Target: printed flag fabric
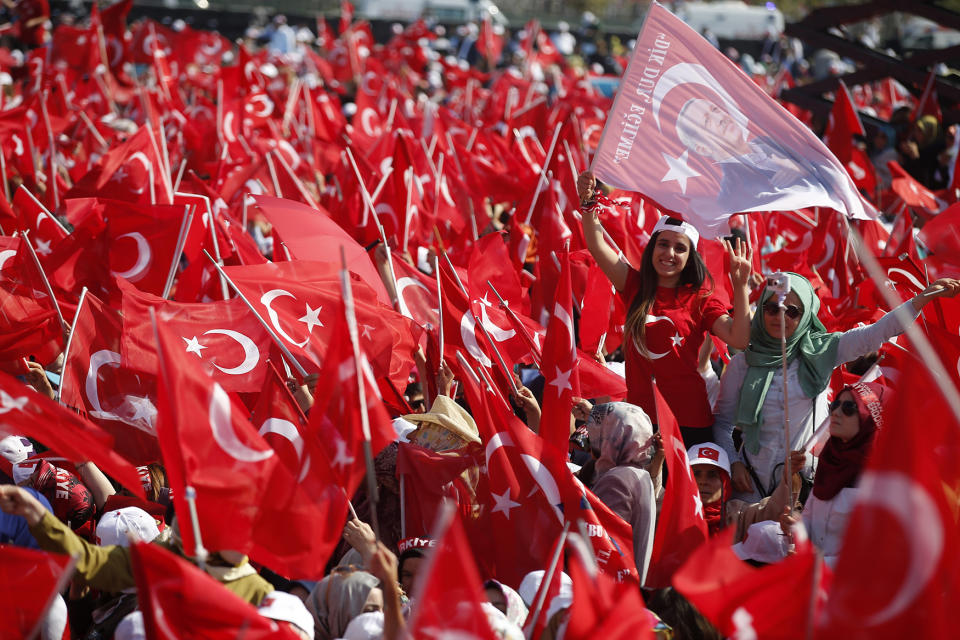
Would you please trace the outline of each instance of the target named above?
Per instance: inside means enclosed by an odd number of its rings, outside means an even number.
[[[727,232],[727,216],[737,212],[788,210],[809,206],[830,207],[857,219],[877,217],[874,208],[861,197],[843,166],[808,128],[781,107],[719,51],[662,6],[652,4],[610,113],[592,166],[597,178],[615,187],[643,193],[695,225],[705,237],[716,237]]]

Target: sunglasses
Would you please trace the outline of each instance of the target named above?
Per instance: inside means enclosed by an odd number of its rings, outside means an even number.
[[[829,412],[832,413],[839,407],[846,416],[850,417],[858,414],[858,408],[855,402],[850,400],[846,400],[842,401],[838,400],[833,400],[829,405]]]
[[[798,319],[802,314],[802,309],[795,305],[786,305],[785,311],[785,315],[791,319]],[[763,305],[764,312],[768,315],[778,315],[780,311],[780,306],[775,302],[768,302]]]

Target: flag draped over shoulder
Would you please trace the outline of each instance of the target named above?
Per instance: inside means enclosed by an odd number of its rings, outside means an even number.
[[[862,198],[844,168],[812,131],[782,108],[720,52],[661,5],[652,4],[603,132],[592,167],[598,179],[618,188],[643,193],[695,225],[706,238],[726,234],[728,216],[737,212],[787,210],[810,206],[830,207],[856,218],[876,217],[873,207]]]

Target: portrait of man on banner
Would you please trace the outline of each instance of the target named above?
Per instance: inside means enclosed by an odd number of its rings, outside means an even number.
[[[639,192],[654,199],[660,206],[679,213],[709,238],[727,233],[727,217],[738,212],[789,210],[811,206],[829,207],[856,218],[875,218],[874,208],[863,198],[840,162],[806,126],[789,114],[728,59],[662,6],[652,5],[607,121],[592,167],[597,177],[617,188]]]

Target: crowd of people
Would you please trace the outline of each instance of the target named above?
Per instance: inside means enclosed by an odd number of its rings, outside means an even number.
[[[799,627],[774,632],[742,594],[729,613],[705,606],[688,587],[692,575],[721,585],[739,574],[721,561],[690,569],[688,559],[718,543],[738,562],[795,572],[801,556],[827,573],[843,564],[848,523],[866,494],[861,482],[896,415],[925,335],[952,373],[960,359],[960,204],[956,107],[888,80],[854,88],[853,106],[885,123],[868,137],[849,133],[841,143],[870,156],[872,183],[856,182],[882,217],[855,221],[823,208],[731,215],[728,236],[714,240],[646,194],[612,189],[588,169],[612,103],[601,78],[627,69],[629,50],[588,24],[547,33],[533,20],[511,37],[485,22],[448,31],[421,21],[396,28],[382,44],[346,4],[338,26],[320,17],[314,30],[277,20],[234,44],[215,33],[146,20],[127,25],[130,0],[52,24],[40,3],[19,0],[0,60],[0,288],[0,565],[7,565],[2,635],[49,638],[295,637],[327,640],[419,637],[586,638],[605,631],[622,638],[802,637],[830,626],[818,614],[823,583],[808,577],[795,600]],[[772,38],[759,58],[728,52],[770,95],[816,71],[797,42]],[[921,588],[938,613],[957,598],[956,576]],[[940,477],[954,516],[943,530],[956,532],[956,477]],[[957,444],[932,442],[930,466],[940,469]],[[828,123],[785,103],[819,135]],[[939,380],[946,408],[955,378]],[[956,425],[947,411],[924,418]],[[891,621],[863,616],[862,628]],[[877,262],[887,281],[870,277]]]

